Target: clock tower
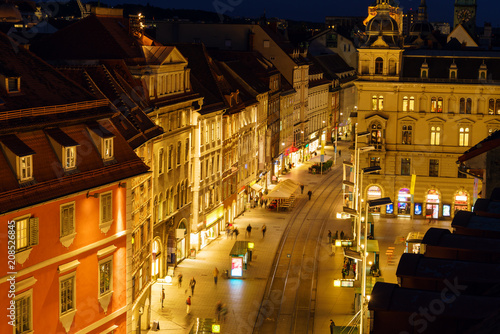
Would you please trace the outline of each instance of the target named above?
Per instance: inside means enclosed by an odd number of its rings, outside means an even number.
[[[476,19],[476,9],[477,7],[476,0],[455,0],[454,13],[454,29],[459,23],[470,33],[471,37],[475,38]]]

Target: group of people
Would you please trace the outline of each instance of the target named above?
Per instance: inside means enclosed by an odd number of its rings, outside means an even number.
[[[339,239],[339,235],[338,230],[336,231],[334,235],[332,234],[331,230],[328,230],[328,243],[334,243],[336,242],[334,241]],[[345,235],[343,231],[341,231],[340,236],[340,240],[344,240]]]
[[[239,229],[235,226],[231,226],[231,224],[227,223],[226,224],[226,233],[228,239],[230,236],[232,240],[234,234],[236,241],[239,234]],[[249,223],[245,230],[245,237],[251,238],[251,233],[253,228],[250,223]],[[267,228],[265,224],[263,224],[261,228],[262,236],[264,239]]]
[[[344,264],[342,270],[342,278],[345,279],[345,277],[349,275],[352,270],[352,272],[355,278],[356,276],[356,262],[355,262],[350,258],[345,258],[344,260]]]

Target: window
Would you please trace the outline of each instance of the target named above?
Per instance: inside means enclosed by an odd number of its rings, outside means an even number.
[[[187,140],[186,138],[185,147],[185,162],[188,162],[189,160],[190,143],[189,137]]]
[[[437,159],[430,159],[429,162],[429,176],[432,177],[438,177],[439,173],[439,160]]]
[[[427,77],[427,70],[421,70],[421,78],[426,79]]]
[[[432,126],[431,129],[431,145],[440,145],[441,128],[438,126]]]
[[[112,192],[108,192],[108,193],[101,194],[100,198],[101,214],[101,218],[100,220],[101,224],[104,223],[112,221]]]
[[[460,127],[459,130],[459,146],[469,146],[469,135],[470,131],[469,127]]]
[[[370,157],[370,167],[380,167],[380,157]],[[378,171],[373,173],[371,174],[379,174],[380,172]]]
[[[171,170],[172,168],[173,151],[173,147],[174,146],[170,145],[168,151],[168,170]]]
[[[442,113],[443,107],[443,98],[441,97],[435,98],[437,97],[432,97],[431,100],[431,112],[434,113]]]
[[[410,175],[411,161],[411,159],[409,158],[401,158],[401,175]]]
[[[431,100],[431,112],[434,113],[436,112],[437,108],[437,101],[436,97],[432,97]]]
[[[410,97],[409,106],[409,111],[414,111],[415,101],[414,97],[412,96]]]
[[[216,137],[215,136],[215,125],[213,121],[211,124],[211,141],[215,141]]]
[[[16,227],[16,250],[23,250],[27,248],[38,244],[38,218],[31,218],[28,216],[23,217],[25,218],[15,219]]]
[[[177,144],[177,165],[180,165],[181,163],[181,144],[180,140]]]
[[[219,140],[220,138],[220,124],[218,121],[216,124],[216,139]]]
[[[16,311],[15,324],[15,334],[29,333],[33,330],[32,325],[32,289],[27,293],[22,293],[20,297],[16,297],[15,304]]]
[[[409,97],[405,96],[403,98],[403,111],[406,111],[404,112],[408,111],[408,98]]]
[[[28,156],[19,157],[19,175],[20,181],[26,181],[32,179],[32,155],[26,155]]]
[[[106,259],[99,262],[99,295],[103,295],[111,291],[112,291],[112,257],[110,257]]]
[[[382,111],[383,109],[383,102],[384,98],[383,96],[379,96],[378,103],[378,110]]]
[[[375,74],[383,74],[383,59],[381,57],[377,57],[375,61]]]
[[[471,114],[472,105],[472,101],[471,98],[467,98],[466,103],[466,110],[465,108],[466,114]]]
[[[70,204],[62,205],[61,208],[60,218],[61,220],[61,237],[69,236],[75,232],[75,224],[74,215],[75,205],[76,204],[72,203]]]
[[[70,147],[64,147],[64,169],[68,170],[71,169],[75,168],[76,164],[76,147],[74,146]]]
[[[500,99],[497,99],[495,103],[495,114],[498,114],[496,115],[500,114]]]
[[[373,96],[372,99],[372,110],[377,110],[377,96]]]
[[[383,110],[383,103],[384,97],[382,96],[380,96],[377,98],[378,97],[374,95],[372,98],[372,110]]]
[[[163,173],[164,169],[164,152],[163,148],[161,148],[159,149],[158,158],[158,173],[161,174]]]
[[[113,157],[113,138],[104,138],[103,141],[103,159],[105,160],[114,158]]]
[[[407,145],[411,145],[412,143],[412,125],[403,125],[402,130],[402,144]]]
[[[76,272],[66,276],[60,279],[60,313],[61,315],[67,312],[75,309],[75,276]]]
[[[489,114],[491,115],[495,113],[495,103],[494,99],[489,99],[488,111],[488,115]]]
[[[459,110],[460,114],[465,114],[465,98],[461,98],[460,101],[460,106]]]
[[[376,122],[371,125],[370,130],[370,145],[374,146],[376,150],[380,150],[382,147],[382,128],[380,123]]]
[[[15,92],[19,92],[19,85],[20,81],[19,78],[15,77],[13,78],[7,78],[7,84],[8,92],[11,93]]]
[[[208,125],[206,126],[205,127],[205,143],[208,143],[209,141],[209,129]]]

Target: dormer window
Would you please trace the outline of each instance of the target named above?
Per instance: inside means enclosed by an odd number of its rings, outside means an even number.
[[[487,67],[485,63],[484,64],[484,60],[483,62],[479,69],[479,80],[486,80],[487,76]]]
[[[454,61],[453,62],[450,67],[449,72],[449,78],[452,79],[457,79],[457,67]]]
[[[27,181],[32,179],[33,172],[32,167],[33,166],[32,161],[32,157],[33,156],[29,155],[27,156],[19,157],[18,160],[18,174],[20,181]]]
[[[69,147],[64,147],[64,169],[68,170],[76,167],[76,148],[75,146],[71,146]]]
[[[426,61],[425,60],[424,62],[421,66],[420,71],[420,75],[422,79],[426,79],[430,76],[429,75],[428,73],[429,69],[428,65]]]
[[[112,137],[110,138],[104,138],[103,141],[103,151],[102,155],[104,160],[108,160],[113,158],[114,157],[113,148],[113,139]]]
[[[10,93],[15,93],[20,91],[20,78],[18,77],[8,77],[10,78],[6,78],[7,82],[7,91]]]

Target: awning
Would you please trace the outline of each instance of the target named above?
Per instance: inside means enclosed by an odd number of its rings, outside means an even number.
[[[260,192],[262,190],[262,186],[258,185],[260,184],[255,183],[254,184],[250,186],[253,189],[258,192]]]
[[[349,249],[344,248],[344,256],[350,258],[357,260],[362,261],[362,257],[360,253]]]
[[[268,194],[263,197],[265,199],[284,199],[288,198],[298,189],[300,185],[292,180],[290,179],[284,179],[286,180],[282,181],[275,186]]]

